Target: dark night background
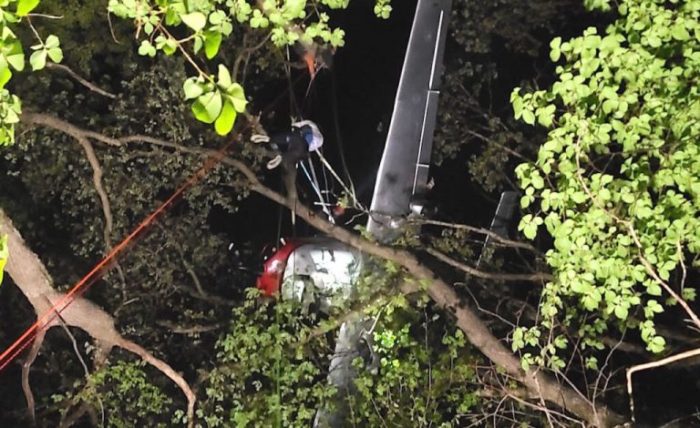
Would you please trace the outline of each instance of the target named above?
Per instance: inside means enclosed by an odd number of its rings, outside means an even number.
[[[331,69],[321,70],[309,89],[303,70],[293,70],[294,100],[283,99],[274,110],[262,117],[262,123],[271,131],[285,127],[298,107],[305,117],[318,123],[325,135],[324,154],[342,176],[338,149],[342,146],[349,170],[362,201],[369,205],[391,115],[416,3],[416,0],[393,0],[391,17],[387,20],[377,19],[368,0],[350,1],[350,9],[332,14],[332,23],[346,30],[345,45],[335,55]],[[551,16],[546,25],[534,26],[532,33],[537,40],[536,55],[513,49],[514,41],[503,35],[491,37],[488,53],[465,52],[463,47],[449,36],[445,54],[446,73],[454,72],[466,61],[495,64],[496,71],[489,90],[481,93],[480,102],[505,121],[513,118],[508,97],[514,87],[536,80],[539,85],[551,83],[553,68],[547,54],[549,40],[557,34],[565,38],[580,34],[587,27],[593,25],[602,30],[612,17],[585,12],[578,1],[562,1],[562,16]],[[486,191],[470,174],[466,164],[481,149],[467,141],[459,143],[458,153],[430,169],[436,183],[430,198],[437,206],[439,219],[488,228],[501,190],[509,189],[507,182],[496,191]],[[302,223],[292,228],[289,213],[261,196],[253,194],[231,214],[216,206],[209,214],[208,222],[212,232],[222,232],[238,248],[245,246],[250,249],[245,267],[251,275],[260,269],[258,255],[263,247],[276,241],[279,236],[304,236],[316,233]],[[638,415],[654,426],[677,415],[697,410],[700,384],[689,369],[662,368],[658,370],[637,375],[635,382]],[[21,409],[24,400],[18,395],[8,397],[19,389],[19,367],[0,375],[0,399],[8,408],[13,401]],[[289,83],[282,81],[259,92],[249,108],[254,114],[263,109],[288,88]],[[0,289],[0,310],[5,303],[17,301],[17,295],[10,298],[7,284]],[[21,326],[16,325],[2,335],[2,345],[20,333]],[[278,172],[267,173],[266,183],[275,189],[280,187]],[[523,139],[535,145],[541,135],[525,129]],[[67,349],[71,344],[56,330],[51,339]],[[493,1],[484,6],[493,9],[508,7],[510,2]],[[517,162],[509,161],[502,172],[512,178],[512,168]],[[0,317],[4,326],[8,311],[2,309]],[[613,403],[624,412],[627,402]],[[363,217],[355,223],[364,225],[367,218]],[[302,195],[310,189],[302,183]],[[32,318],[31,309],[26,311],[27,320]],[[296,100],[297,107],[290,106]]]

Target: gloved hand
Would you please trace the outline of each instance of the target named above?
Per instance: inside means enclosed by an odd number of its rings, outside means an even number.
[[[251,136],[251,141],[254,143],[264,143],[269,142],[270,139],[269,136],[262,134],[255,134]]]
[[[278,154],[266,164],[267,169],[271,170],[275,168],[280,164],[282,160],[282,156]]]

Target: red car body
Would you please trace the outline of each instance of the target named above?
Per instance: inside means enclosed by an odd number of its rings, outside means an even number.
[[[269,297],[276,296],[279,292],[288,258],[296,248],[306,243],[304,240],[288,240],[266,260],[263,265],[263,271],[256,281],[256,285],[263,295]]]

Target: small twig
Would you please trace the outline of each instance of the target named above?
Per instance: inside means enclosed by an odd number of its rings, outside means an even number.
[[[27,16],[27,23],[31,30],[34,35],[38,41],[43,47],[44,43],[35,27],[33,25],[29,16]]]
[[[121,44],[121,43],[117,38],[114,31],[113,24],[111,20],[111,13],[108,12],[107,16],[108,20],[108,24],[113,41],[117,44]]]
[[[33,425],[36,425],[35,406],[35,402],[29,381],[29,374],[31,366],[38,355],[44,340],[46,329],[40,328],[37,333],[29,353],[22,365],[21,382],[27,405],[28,412]]]
[[[174,323],[170,321],[164,320],[157,320],[156,324],[162,327],[166,328],[171,332],[177,334],[189,335],[214,331],[226,326],[226,323],[218,323],[210,325],[201,325],[181,326]]]
[[[521,281],[538,282],[553,281],[553,276],[546,273],[520,274],[486,272],[457,261],[434,248],[427,248],[426,251],[427,252],[445,263],[476,277],[484,279],[506,281]]]
[[[510,148],[500,143],[496,142],[496,141],[481,134],[472,130],[466,130],[466,133],[483,141],[489,144],[495,145],[507,153],[525,162],[532,162],[532,160],[527,158],[521,154]]]
[[[92,83],[78,74],[73,70],[69,67],[65,65],[48,62],[45,67],[48,69],[60,70],[65,72],[82,85],[91,91],[103,96],[114,99],[118,96],[105,90]]]
[[[451,228],[461,230],[465,230],[479,234],[486,235],[503,246],[518,248],[524,249],[538,254],[542,254],[539,250],[530,244],[524,242],[507,239],[497,233],[487,229],[468,225],[428,219],[426,218],[419,218],[421,219],[411,220],[420,224],[425,224]]]
[[[678,361],[696,356],[700,356],[700,347],[692,350],[686,351],[660,360],[652,362],[636,365],[628,369],[626,374],[627,380],[627,390],[629,398],[630,412],[632,421],[635,422],[635,415],[633,394],[632,375],[637,372],[653,368],[657,368]]]
[[[59,20],[64,18],[64,16],[62,15],[54,15],[39,13],[30,13],[26,15],[26,16],[30,18],[42,18],[46,19]]]

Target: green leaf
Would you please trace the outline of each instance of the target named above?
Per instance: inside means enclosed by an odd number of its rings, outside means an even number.
[[[666,343],[664,338],[660,336],[654,336],[650,342],[648,343],[647,348],[650,351],[654,353],[659,353],[663,351],[665,347]]]
[[[683,24],[679,23],[674,25],[671,29],[671,36],[675,39],[680,41],[684,41],[690,39],[690,35]]]
[[[647,287],[647,293],[653,296],[660,296],[662,295],[662,291],[661,286],[654,282],[650,283]]]
[[[213,91],[199,97],[192,106],[192,111],[197,119],[205,123],[213,123],[220,115],[222,108],[222,99],[221,94],[217,91]]]
[[[44,43],[44,45],[47,49],[58,48],[60,45],[60,41],[58,37],[54,35],[49,35],[46,39]]]
[[[19,17],[25,16],[31,12],[39,4],[40,0],[19,0],[17,4],[17,8],[16,13]]]
[[[30,62],[32,70],[35,71],[40,70],[44,68],[46,64],[47,55],[47,51],[42,49],[34,52],[30,57]]]
[[[202,84],[196,81],[196,78],[190,78],[186,79],[183,85],[183,89],[185,93],[185,99],[187,100],[196,98],[200,96],[204,91]]]
[[[200,31],[206,25],[207,19],[203,13],[199,12],[191,12],[193,13],[185,14],[180,16],[183,22],[189,27],[196,32]]]
[[[47,53],[50,59],[55,63],[59,63],[62,61],[63,57],[63,53],[61,48],[52,48],[47,50]]]
[[[615,307],[614,312],[616,317],[621,320],[626,320],[628,316],[629,312],[627,307],[620,305],[619,305]]]
[[[222,41],[222,35],[220,32],[210,31],[205,32],[204,46],[205,50],[205,54],[208,59],[214,58],[218,52]]]
[[[227,99],[224,103],[222,108],[221,113],[215,123],[215,131],[220,135],[227,135],[232,129],[236,119],[237,113],[233,106],[231,102]]]
[[[238,113],[242,113],[245,109],[247,104],[247,100],[246,100],[243,87],[237,83],[233,83],[226,92],[233,105],[235,109]]]
[[[0,89],[4,88],[5,84],[11,79],[12,75],[10,68],[6,66],[1,69],[0,70]]]
[[[524,236],[531,240],[534,239],[537,233],[537,225],[534,223],[529,223],[524,226],[523,231]]]
[[[156,53],[156,48],[151,44],[149,40],[143,40],[140,45],[138,51],[139,55],[153,57],[155,57]]]
[[[227,91],[231,87],[232,83],[231,75],[226,66],[220,64],[218,67],[217,84],[221,86],[223,90]]]
[[[575,203],[579,204],[584,202],[588,199],[585,193],[581,191],[577,191],[571,194],[571,198]]]
[[[533,112],[529,110],[523,110],[522,113],[522,118],[524,122],[530,125],[534,125],[535,121],[535,116]]]
[[[5,55],[5,60],[17,71],[21,71],[24,69],[25,61],[25,57],[23,52],[22,47],[19,41],[14,41],[10,46],[9,50]]]

